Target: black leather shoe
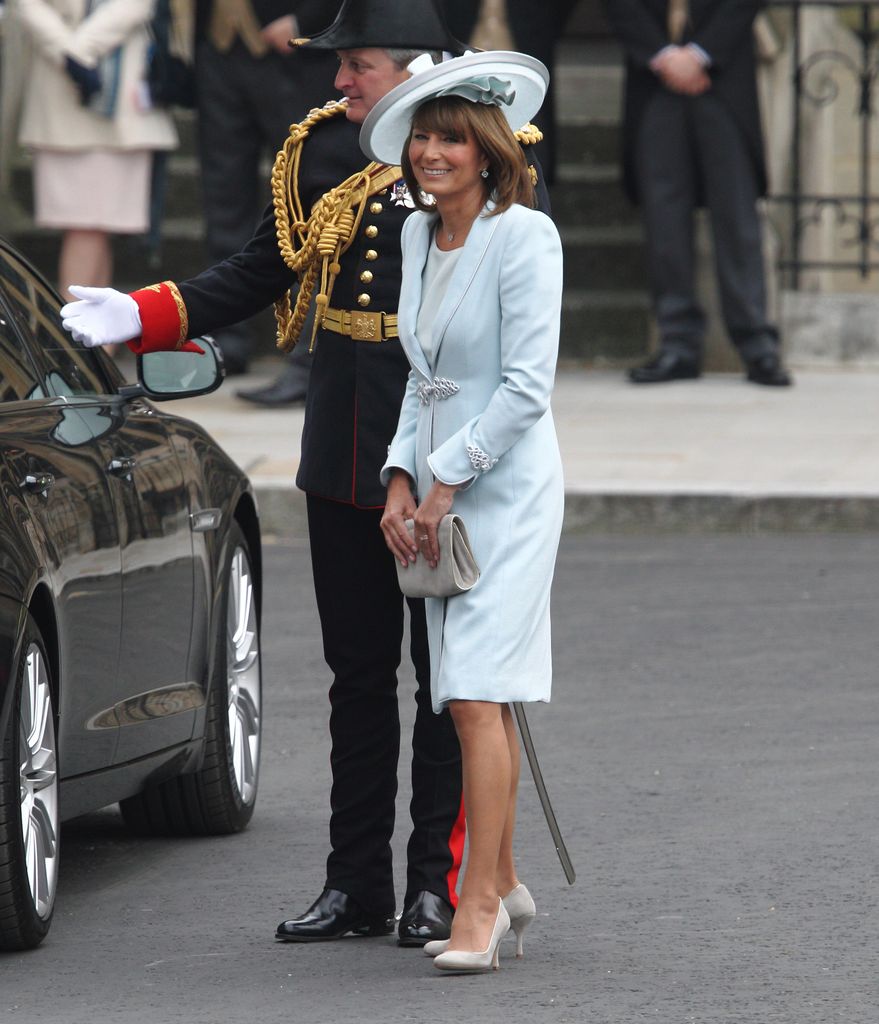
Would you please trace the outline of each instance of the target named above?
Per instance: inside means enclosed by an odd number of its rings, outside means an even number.
[[[698,378],[701,374],[701,369],[697,359],[680,352],[660,350],[651,360],[641,366],[629,369],[628,376],[630,381],[637,384],[659,383],[677,380]]]
[[[746,365],[746,379],[751,382],[767,386],[783,387],[792,385],[792,378],[782,365],[778,356],[772,352],[755,359],[748,361]]]
[[[299,918],[282,922],[277,929],[275,938],[282,941],[301,942],[329,941],[340,938],[350,932],[363,936],[379,936],[392,934],[394,926],[394,914],[369,914],[362,910],[358,903],[345,893],[332,889],[325,889],[308,910]]]
[[[398,945],[409,947],[422,947],[426,942],[439,939],[449,939],[453,913],[452,907],[446,900],[429,891],[417,892],[412,901],[405,906],[398,928]]]
[[[251,403],[268,407],[274,407],[298,404],[304,402],[306,397],[308,381],[308,372],[298,366],[290,364],[276,380],[269,384],[258,388],[237,390],[236,396]]]

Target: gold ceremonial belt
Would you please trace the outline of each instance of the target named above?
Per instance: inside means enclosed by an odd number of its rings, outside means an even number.
[[[328,306],[319,325],[324,329],[348,336],[357,341],[379,342],[398,337],[397,315],[378,312],[366,312],[358,310],[340,310]]]

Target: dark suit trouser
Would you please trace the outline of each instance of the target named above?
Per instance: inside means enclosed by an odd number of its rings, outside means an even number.
[[[365,909],[378,913],[393,912],[395,899],[390,841],[393,832],[400,734],[396,674],[400,661],[404,622],[404,600],[397,584],[396,569],[380,530],[380,510],[365,510],[308,495],[307,503],[313,574],[326,660],[335,677],[329,692],[332,778],[330,840],[326,886],[348,893]],[[412,833],[409,841],[406,897],[426,889],[455,904],[454,888],[464,844],[460,751],[450,714],[435,715],[431,708],[427,638],[423,601],[409,601],[411,652],[417,678],[416,713],[412,745]]]
[[[758,197],[754,168],[742,135],[726,105],[715,96],[684,97],[663,90],[656,93],[646,108],[638,130],[636,155],[639,192],[646,232],[648,257],[655,310],[663,349],[700,354],[706,319],[695,292],[694,212],[702,196],[712,227],[717,278],[725,327],[743,359],[750,360],[778,349],[777,333],[767,320],[761,229],[756,205]]]

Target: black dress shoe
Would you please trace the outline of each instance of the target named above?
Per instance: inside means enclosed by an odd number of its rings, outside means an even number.
[[[378,936],[392,934],[394,926],[393,912],[386,914],[366,913],[357,902],[345,893],[332,889],[325,889],[308,910],[299,918],[282,922],[277,929],[275,938],[282,941],[301,942],[329,941],[340,938],[350,932],[363,936]]]
[[[778,356],[772,352],[755,359],[748,361],[746,365],[746,379],[751,382],[767,386],[783,387],[792,385],[792,378],[782,365]]]
[[[698,378],[701,374],[701,369],[697,358],[675,351],[660,350],[651,360],[639,367],[631,368],[628,372],[629,380],[637,384],[659,383],[677,380]]]
[[[453,912],[449,902],[429,891],[417,892],[412,901],[405,906],[398,928],[398,945],[409,947],[422,947],[426,942],[439,939],[449,939]]]

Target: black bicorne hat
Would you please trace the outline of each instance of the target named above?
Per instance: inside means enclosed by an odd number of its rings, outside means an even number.
[[[439,6],[439,0],[343,0],[341,9],[330,27],[308,39],[294,40],[293,45],[314,49],[334,50],[368,48],[389,48],[448,51],[456,55],[464,54],[467,47],[450,33]]]

